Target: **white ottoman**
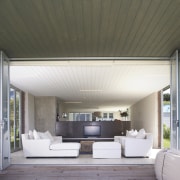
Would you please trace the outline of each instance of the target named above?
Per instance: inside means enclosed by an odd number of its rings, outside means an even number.
[[[94,142],[93,145],[93,158],[121,158],[121,144],[118,142]]]

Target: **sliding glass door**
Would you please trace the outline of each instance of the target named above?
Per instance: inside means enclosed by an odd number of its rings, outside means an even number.
[[[180,62],[179,53],[180,52],[176,51],[171,58],[171,148],[174,149],[179,149],[180,151],[180,138],[179,123],[180,101],[180,92],[179,94],[180,88],[179,90],[180,82]]]
[[[4,169],[10,165],[10,144],[9,125],[9,61],[8,59],[2,51],[0,53],[0,170]]]

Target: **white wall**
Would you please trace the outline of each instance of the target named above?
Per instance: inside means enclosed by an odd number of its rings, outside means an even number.
[[[29,130],[33,130],[35,126],[35,121],[34,106],[34,96],[30,94],[27,92],[25,92],[25,132],[26,134]]]
[[[113,120],[114,119],[122,120],[122,116],[121,118],[120,113],[118,110],[117,112],[113,112],[113,118],[114,116]]]
[[[144,128],[146,131],[147,132],[153,133],[154,141],[154,148],[157,148],[158,146],[158,107],[158,93],[154,93],[141,100],[137,103],[130,107],[130,113],[131,125],[133,129],[137,129],[138,130],[142,128]]]

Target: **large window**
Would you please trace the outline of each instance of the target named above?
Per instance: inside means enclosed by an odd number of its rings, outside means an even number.
[[[11,142],[10,140],[11,146],[11,152],[19,150],[21,147],[20,137],[21,133],[21,118],[22,120],[21,111],[22,107],[21,102],[22,95],[21,91],[13,87],[11,87],[10,90],[10,132]]]
[[[68,116],[70,121],[92,121],[92,113],[69,113],[69,114]],[[100,120],[107,121],[113,120],[114,116],[113,118],[113,113],[108,113],[106,112],[102,114],[102,117],[95,117],[97,118],[94,120],[98,121],[102,121]]]

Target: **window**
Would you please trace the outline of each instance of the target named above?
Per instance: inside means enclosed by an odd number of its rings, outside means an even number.
[[[109,113],[109,119],[111,119],[112,121],[113,117],[113,113]]]
[[[107,119],[108,118],[108,114],[107,113],[103,113],[103,119]]]
[[[113,113],[103,113],[103,120],[106,121],[113,120]]]
[[[92,119],[92,114],[90,113],[69,113],[69,120],[74,121],[91,121]]]

